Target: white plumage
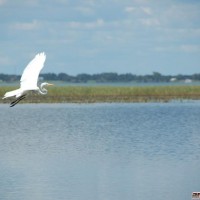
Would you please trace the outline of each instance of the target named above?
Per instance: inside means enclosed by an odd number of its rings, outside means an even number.
[[[20,80],[20,88],[12,91],[6,92],[3,98],[4,99],[6,98],[15,96],[17,99],[11,103],[11,107],[15,105],[21,100],[25,98],[27,93],[30,91],[37,91],[41,94],[47,94],[47,90],[44,88],[42,88],[46,85],[51,85],[53,84],[46,83],[42,83],[40,87],[37,86],[38,79],[40,71],[41,71],[44,66],[44,63],[46,59],[46,55],[43,51],[42,53],[37,54],[33,60],[31,61],[30,62],[24,70]]]

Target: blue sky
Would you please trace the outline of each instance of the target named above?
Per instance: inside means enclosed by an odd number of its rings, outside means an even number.
[[[14,1],[8,0],[0,0],[0,73],[21,74],[24,68],[37,52],[45,51],[48,56],[42,73],[52,72],[57,73],[63,72],[73,75],[84,73],[95,74],[93,73],[111,72],[141,74],[152,74],[152,72],[159,72],[163,74],[189,74],[200,73],[200,0],[82,0],[18,0]]]

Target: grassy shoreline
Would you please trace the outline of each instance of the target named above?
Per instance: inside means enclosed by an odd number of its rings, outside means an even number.
[[[118,87],[112,86],[56,86],[54,87],[48,87],[48,95],[44,95],[30,94],[27,98],[22,101],[25,103],[92,103],[115,102],[167,102],[173,100],[200,100],[200,86],[150,86],[144,87],[130,86],[126,87],[122,86]],[[8,86],[0,87],[0,96],[2,97],[8,91],[16,89],[16,87]],[[11,99],[4,99],[0,98],[0,103],[10,103]]]

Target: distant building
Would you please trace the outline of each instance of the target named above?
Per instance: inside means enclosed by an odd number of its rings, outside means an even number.
[[[191,83],[193,81],[190,79],[185,79],[184,82],[187,83]]]
[[[177,78],[174,77],[170,79],[170,82],[174,82],[177,81]]]

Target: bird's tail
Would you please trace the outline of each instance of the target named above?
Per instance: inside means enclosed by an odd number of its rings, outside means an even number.
[[[9,97],[16,96],[17,97],[21,95],[21,90],[19,89],[18,89],[8,92],[7,91],[2,99],[8,98]]]

